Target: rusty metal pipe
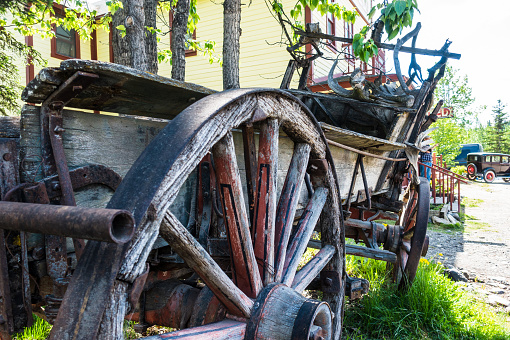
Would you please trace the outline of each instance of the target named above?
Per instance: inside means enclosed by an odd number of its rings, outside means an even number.
[[[129,211],[124,210],[85,208],[81,207],[11,202],[0,202],[0,229],[13,230],[78,238],[122,244],[128,242],[132,237],[134,233],[134,219]]]

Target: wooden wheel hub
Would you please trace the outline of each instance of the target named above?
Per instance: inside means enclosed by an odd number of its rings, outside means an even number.
[[[305,298],[294,290],[283,284],[279,284],[273,283],[266,286],[257,297],[252,314],[247,326],[245,339],[294,339],[298,340],[319,339],[331,339],[332,331],[332,315],[329,305],[325,302]]]

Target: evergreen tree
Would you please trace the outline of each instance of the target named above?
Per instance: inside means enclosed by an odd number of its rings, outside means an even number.
[[[486,151],[495,152],[506,153],[510,153],[510,128],[508,119],[507,114],[504,110],[506,106],[499,99],[497,103],[493,108],[493,121],[489,122],[485,130],[484,141]]]

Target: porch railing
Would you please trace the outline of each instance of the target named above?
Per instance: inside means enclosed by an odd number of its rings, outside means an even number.
[[[468,184],[468,179],[447,169],[445,166],[441,166],[433,163],[429,166],[418,161],[418,164],[431,169],[431,180],[430,180],[433,202],[436,205],[438,193],[442,198],[442,203],[448,203],[444,200],[447,199],[452,211],[455,198],[455,191],[457,191],[457,198],[458,210],[460,213],[461,197],[460,183]],[[441,158],[441,165],[444,165]]]

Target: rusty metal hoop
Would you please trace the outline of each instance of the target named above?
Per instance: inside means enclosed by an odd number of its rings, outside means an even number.
[[[330,304],[310,304],[308,298],[296,299],[296,319],[308,320],[308,325],[295,321],[297,325],[313,334],[322,334],[325,339],[340,337],[344,294],[344,243],[339,208],[339,198],[334,167],[327,148],[327,143],[316,121],[306,107],[294,97],[281,91],[259,89],[255,90],[233,90],[208,96],[185,110],[171,122],[144,151],[128,173],[107,207],[124,208],[133,212],[137,226],[133,241],[121,251],[117,248],[109,250],[93,243],[88,245],[63,302],[66,312],[77,313],[74,303],[90,314],[88,318],[76,320],[60,314],[50,339],[68,339],[70,326],[78,339],[90,338],[92,332],[100,337],[111,337],[123,319],[114,313],[127,313],[128,305],[125,301],[129,284],[140,274],[161,224],[161,234],[173,248],[201,278],[225,306],[232,317],[221,324],[213,324],[172,333],[159,338],[171,339],[175,337],[193,339],[209,335],[222,335],[221,339],[244,339],[247,322],[259,324],[253,317],[261,307],[252,301],[272,282],[282,282],[298,296],[321,271],[329,273],[330,288],[324,290],[324,301]],[[214,157],[222,199],[232,263],[233,282],[218,266],[199,242],[195,239],[169,210],[182,185],[200,161],[211,150]],[[260,125],[257,191],[253,218],[255,227],[250,226],[236,159],[232,131],[246,124]],[[292,159],[288,173],[297,172],[293,180],[285,179],[293,185],[301,184],[308,164],[315,192],[300,220],[294,238],[290,236],[297,204],[293,197],[295,187],[283,185],[281,196],[289,198],[289,202],[276,201],[276,180],[278,157],[278,132],[281,128],[286,135],[281,138],[294,141],[294,155],[302,152],[294,164]],[[89,283],[85,287],[82,281],[90,278],[85,274],[105,264],[90,254],[95,251],[110,254],[122,254],[121,262],[114,261],[116,281],[101,280],[101,288],[116,287],[106,296]],[[308,264],[296,273],[297,265],[320,215],[323,248]],[[330,329],[319,328],[324,322],[315,321],[316,313],[322,320],[330,309],[333,315]],[[113,326],[100,329],[102,310],[111,318],[108,322]],[[263,226],[283,224],[279,231],[267,229]],[[106,297],[106,304],[96,299],[100,296]],[[282,240],[282,251],[278,251],[278,240]],[[260,235],[275,235],[274,240]],[[294,196],[300,197],[298,189]],[[276,204],[283,204],[281,210]]]

